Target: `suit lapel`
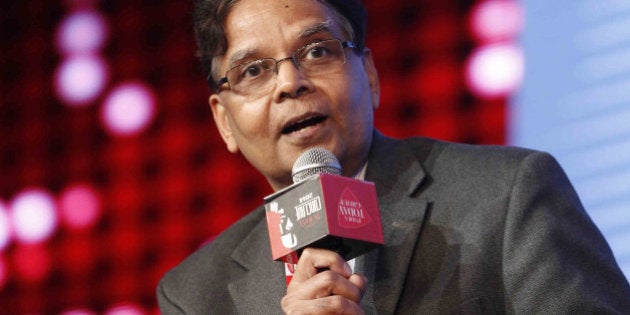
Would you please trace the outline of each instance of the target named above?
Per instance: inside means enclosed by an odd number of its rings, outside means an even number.
[[[376,186],[384,234],[385,244],[379,249],[374,282],[374,301],[377,309],[385,313],[394,313],[401,294],[408,268],[422,224],[426,210],[427,200],[414,196],[425,177],[425,173],[420,164],[405,142],[386,138],[376,132],[366,174],[366,180],[375,182]]]
[[[284,267],[283,263],[272,260],[266,223],[263,217],[255,227],[243,240],[233,253],[231,258],[246,270],[242,277],[233,280],[228,284],[228,288],[239,314],[261,314],[282,313],[279,302],[286,292]],[[249,301],[246,303],[236,303],[236,301]]]

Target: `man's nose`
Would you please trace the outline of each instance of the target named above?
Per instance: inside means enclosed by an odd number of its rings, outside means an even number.
[[[303,94],[313,90],[312,83],[299,67],[292,57],[279,60],[276,67],[277,76],[276,89],[274,92],[274,99],[276,102],[280,102],[288,98],[296,98]]]

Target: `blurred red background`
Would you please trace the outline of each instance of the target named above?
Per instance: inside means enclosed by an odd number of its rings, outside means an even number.
[[[264,179],[242,157],[229,154],[216,131],[207,102],[209,91],[196,58],[190,19],[191,1],[108,1],[71,0],[65,1],[2,1],[0,17],[0,206],[11,227],[0,250],[0,314],[53,314],[74,311],[115,314],[121,310],[138,314],[158,312],[154,295],[157,282],[166,271],[260,203],[271,190]],[[385,1],[366,1],[369,13],[368,44],[374,55],[382,86],[381,105],[376,114],[376,126],[387,135],[398,137],[421,135],[462,142],[503,144],[505,140],[506,96],[478,98],[466,85],[465,66],[472,51],[480,44],[469,28],[470,11],[479,1],[468,0],[423,1],[413,0]],[[102,43],[89,53],[101,57],[108,75],[92,97],[73,103],[61,95],[55,79],[68,55],[58,40],[62,23],[76,12],[91,12],[99,16],[107,31]],[[142,85],[154,100],[154,114],[138,129],[123,135],[109,130],[103,119],[108,98],[128,81]],[[49,212],[33,211],[31,228],[47,230],[32,239],[24,238],[24,226],[15,216],[19,197],[45,195]],[[83,38],[91,40],[95,35],[87,31]]]

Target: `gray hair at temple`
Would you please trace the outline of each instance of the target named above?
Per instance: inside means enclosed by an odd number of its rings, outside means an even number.
[[[214,91],[217,87],[217,81],[220,76],[217,72],[219,70],[213,67],[212,61],[215,57],[222,56],[227,51],[227,41],[224,30],[224,23],[230,11],[240,0],[194,0],[193,23],[198,50],[197,54],[200,59],[204,73],[207,77],[210,88]],[[360,0],[318,0],[333,10],[333,18],[339,25],[349,40],[353,41],[356,47],[355,52],[362,52],[365,46],[366,24],[367,15],[365,7]]]

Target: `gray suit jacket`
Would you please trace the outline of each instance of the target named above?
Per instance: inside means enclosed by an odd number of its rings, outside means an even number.
[[[588,217],[564,173],[552,157],[545,153],[513,148],[464,145],[419,138],[396,140],[385,137],[376,132],[369,158],[366,179],[376,184],[386,244],[374,253],[376,268],[372,281],[374,305],[380,314],[518,313],[570,314],[577,313],[630,313],[630,287],[619,269],[606,242]],[[271,260],[264,210],[261,206],[229,228],[208,245],[200,249],[164,276],[157,289],[159,303],[163,314],[281,314],[280,301],[286,291],[283,264]]]

